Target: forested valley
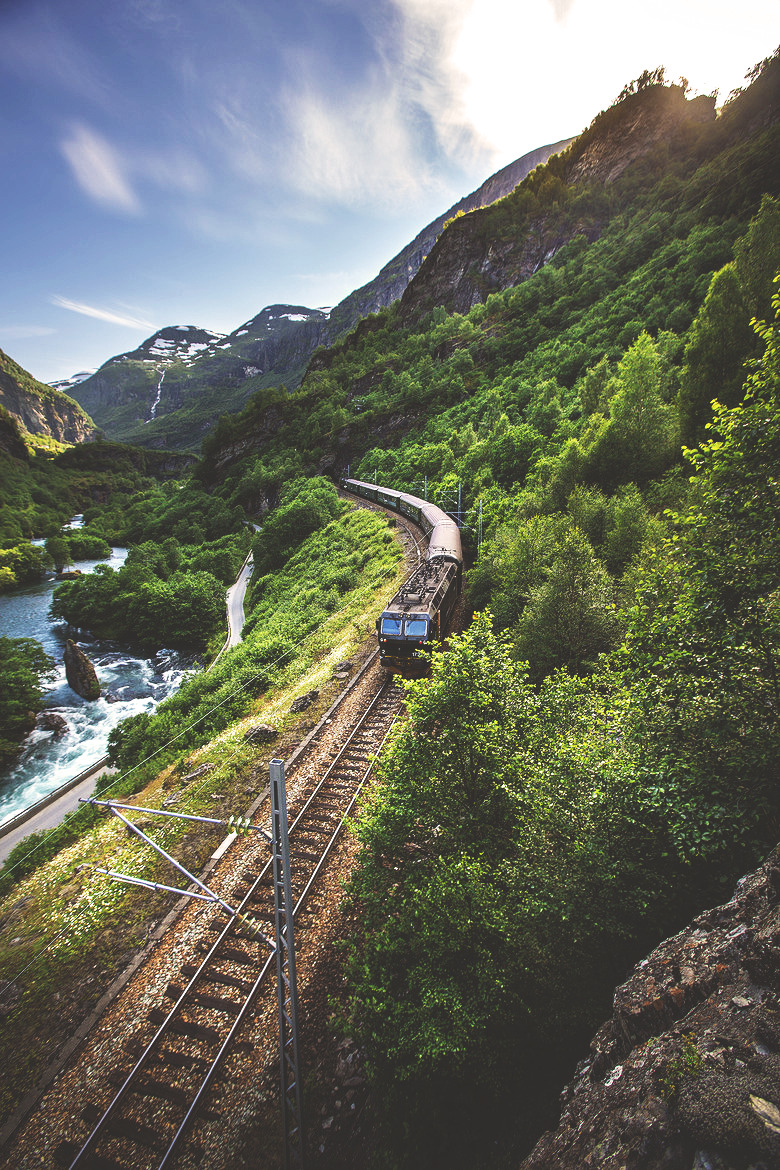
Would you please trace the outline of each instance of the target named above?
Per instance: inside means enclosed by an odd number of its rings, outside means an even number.
[[[299,390],[262,389],[240,415],[221,418],[187,478],[130,473],[95,491],[97,443],[28,462],[1,457],[9,501],[0,570],[23,581],[30,535],[49,535],[55,562],[60,524],[77,508],[85,514],[80,538],[131,545],[126,565],[61,585],[53,606],[71,624],[146,645],[161,637],[215,654],[221,639],[223,595],[251,547],[255,566],[245,643],[158,708],[119,727],[110,750],[132,793],[246,716],[283,668],[286,679],[326,650],[328,633],[346,627],[398,572],[398,551],[383,521],[340,500],[332,483],[343,472],[459,507],[468,551],[465,630],[434,654],[429,677],[407,685],[408,716],[379,763],[380,778],[353,825],[361,849],[346,901],[360,925],[345,953],[349,998],[333,1006],[335,1023],[365,1051],[381,1145],[377,1167],[514,1166],[556,1114],[557,1094],[609,1009],[614,986],[651,946],[720,900],[780,839],[780,187],[778,123],[780,60],[775,53],[713,120],[690,121],[634,159],[613,182],[567,180],[572,156],[620,131],[621,120],[666,101],[670,88],[657,75],[641,78],[564,153],[538,169],[498,204],[449,223],[405,297],[314,358]],[[482,294],[467,312],[453,311],[446,286],[433,307],[429,272],[477,240],[523,251],[538,237],[542,258],[533,273]],[[0,875],[0,887],[9,892],[96,819],[85,812],[29,859],[22,849]]]

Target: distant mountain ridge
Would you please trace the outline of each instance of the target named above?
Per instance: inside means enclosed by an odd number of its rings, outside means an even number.
[[[111,439],[149,447],[172,449],[195,449],[220,415],[241,409],[253,392],[268,385],[298,386],[312,351],[321,343],[328,312],[302,306],[270,305],[226,336],[196,326],[170,325],[153,334],[132,351],[112,357],[92,375],[73,388],[73,394]]]
[[[407,286],[416,275],[449,219],[488,206],[507,195],[538,166],[546,163],[551,156],[565,150],[574,139],[569,138],[537,149],[512,162],[488,178],[478,189],[466,196],[429,224],[404,248],[382,268],[377,277],[342,300],[331,312],[332,339],[351,328],[363,317],[388,306],[401,297]]]
[[[420,268],[447,221],[458,214],[484,207],[510,193],[533,169],[570,144],[570,138],[531,151],[488,178],[483,184],[430,223],[368,283],[347,296],[332,310],[280,304],[270,305],[226,336],[195,326],[167,326],[146,339],[136,350],[113,357],[93,373],[68,380],[67,388],[110,438],[145,446],[195,450],[221,414],[239,412],[255,391],[274,384],[296,389],[316,348],[330,345],[360,320],[399,299]]]

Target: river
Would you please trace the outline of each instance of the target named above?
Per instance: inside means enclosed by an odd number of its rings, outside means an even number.
[[[63,660],[67,626],[48,616],[52,593],[58,583],[53,577],[34,585],[22,587],[0,597],[0,634],[13,638],[28,637],[37,640],[55,661],[57,673],[53,681],[45,683],[45,709],[64,718],[69,728],[62,736],[37,728],[30,733],[15,764],[0,770],[0,824],[13,817],[105,755],[109,733],[121,720],[143,711],[151,711],[159,701],[177,690],[185,670],[176,652],[162,650],[152,658],[139,658],[116,643],[96,640],[81,640],[77,642],[94,664],[103,693],[96,701],[86,702],[67,685]],[[83,573],[91,572],[99,562],[118,569],[126,558],[127,549],[114,548],[110,561],[79,561],[75,567]]]

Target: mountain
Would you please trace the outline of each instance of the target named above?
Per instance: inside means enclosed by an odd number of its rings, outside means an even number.
[[[17,422],[26,441],[30,446],[41,445],[40,440],[52,440],[61,444],[71,444],[84,442],[94,437],[95,426],[82,407],[69,396],[56,389],[41,383],[0,350],[0,404]]]
[[[295,400],[256,398],[238,418],[226,418],[203,443],[203,481],[220,482],[242,460],[261,459],[265,495],[270,467],[293,450],[307,471],[336,475],[365,456],[373,460],[364,475],[389,462],[393,448],[409,445],[408,474],[418,484],[462,464],[453,432],[473,413],[473,432],[480,433],[481,396],[506,384],[507,417],[532,398],[534,385],[548,386],[554,378],[561,404],[533,407],[539,418],[529,437],[506,440],[506,463],[477,443],[482,458],[462,465],[465,481],[508,483],[521,476],[535,443],[553,439],[553,418],[578,410],[579,383],[596,367],[609,370],[644,329],[676,346],[673,379],[677,379],[687,331],[703,304],[712,275],[733,258],[733,242],[759,208],[763,193],[778,195],[777,146],[778,134],[777,61],[716,117],[712,98],[687,99],[682,86],[644,85],[604,112],[564,151],[530,173],[507,197],[450,221],[397,304],[359,322],[350,334],[314,354]],[[521,460],[508,457],[511,444],[532,444]],[[720,391],[715,387],[703,397],[706,404]],[[678,394],[674,380],[665,393]]]
[[[323,327],[329,317],[326,311],[291,305],[271,305],[227,335],[194,326],[169,326],[148,337],[137,349],[112,358],[73,389],[73,393],[111,438],[148,447],[195,449],[220,415],[239,410],[254,391],[271,384],[298,384],[311,354],[321,340]]]
[[[192,326],[171,326],[158,331],[134,351],[111,358],[93,374],[77,375],[59,387],[67,387],[111,438],[144,446],[195,449],[220,415],[240,410],[254,392],[272,385],[296,389],[316,348],[330,345],[364,317],[395,302],[415,276],[448,220],[503,198],[535,168],[569,145],[569,139],[533,150],[494,174],[481,186],[431,222],[367,284],[350,294],[332,310],[273,304],[226,336]]]
[[[96,371],[93,369],[78,372],[69,378],[50,383],[53,388],[67,394],[73,387],[78,385],[93,375]]]
[[[699,126],[715,123],[714,97],[699,97],[688,101],[681,86],[660,87],[634,94],[595,120],[591,127],[538,172],[539,184],[522,187],[496,208],[492,219],[477,213],[457,219],[432,250],[425,267],[405,291],[402,301],[402,314],[408,321],[419,321],[436,306],[463,313],[492,293],[522,282],[548,263],[566,243],[580,234],[590,242],[599,237],[610,215],[608,203],[597,213],[586,201],[563,217],[556,195],[574,186],[584,193],[595,186],[607,194],[619,178],[658,148],[665,151],[683,148]],[[511,227],[517,215],[533,220],[528,230],[518,235]]]
[[[550,157],[567,148],[573,139],[564,139],[554,144],[541,147],[519,158],[490,177],[476,190],[461,200],[424,228],[408,245],[383,267],[377,277],[349,295],[331,311],[331,341],[353,327],[359,319],[390,305],[399,298],[419,270],[448,221],[466,213],[488,206],[507,195],[538,166],[547,162]]]

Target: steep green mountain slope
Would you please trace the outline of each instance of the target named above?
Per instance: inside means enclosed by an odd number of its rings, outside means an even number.
[[[94,436],[95,428],[91,420],[77,402],[65,394],[39,382],[4,353],[0,350],[0,404],[17,422],[26,436],[29,445],[45,446],[47,442],[53,440],[55,444],[70,444],[87,441]]]
[[[777,104],[772,86],[762,77],[715,121],[710,106],[696,104],[693,117],[680,89],[647,86],[607,112],[564,154],[532,173],[508,199],[452,222],[398,305],[362,321],[348,338],[314,357],[299,391],[288,398],[267,390],[256,395],[242,414],[222,421],[203,443],[205,481],[241,478],[247,498],[283,481],[289,466],[336,473],[366,457],[364,470],[377,468],[398,483],[462,473],[469,487],[519,484],[552,438],[559,420],[575,429],[597,405],[596,383],[610,371],[599,362],[614,363],[645,328],[662,341],[670,369],[666,398],[676,395],[687,331],[703,302],[713,273],[732,258],[732,246],[758,208],[762,194],[779,192]],[[466,314],[447,311],[462,283],[449,274],[474,272],[467,299],[473,298],[484,253],[496,254],[505,240],[504,265],[496,270],[497,292],[483,286],[480,301]],[[567,184],[559,171],[593,158],[610,158],[606,180],[589,175]],[[490,429],[505,413],[510,430],[502,440],[474,447],[474,438],[487,442]],[[641,137],[628,133],[637,125],[649,127],[644,152]],[[755,112],[756,86],[769,96]],[[454,434],[469,424],[474,428],[459,441]],[[623,141],[629,142],[625,161],[617,155]],[[553,399],[547,406],[534,400],[541,394]],[[534,432],[513,429],[533,423]]]
[[[779,60],[776,54],[723,112],[645,77],[561,156],[534,173],[507,200],[450,224],[398,305],[362,322],[350,336],[313,360],[298,394],[263,392],[235,419],[224,419],[204,443],[199,481],[252,507],[268,506],[291,474],[345,470],[456,505],[460,486],[473,565],[466,578],[474,625],[411,691],[409,724],[399,732],[358,828],[363,854],[350,891],[362,924],[348,962],[350,996],[343,1023],[367,1053],[384,1151],[394,1165],[509,1166],[554,1116],[556,1095],[628,965],[710,903],[775,843],[780,830],[778,483],[780,299],[772,293],[780,265]],[[681,446],[704,442],[686,461]]]

